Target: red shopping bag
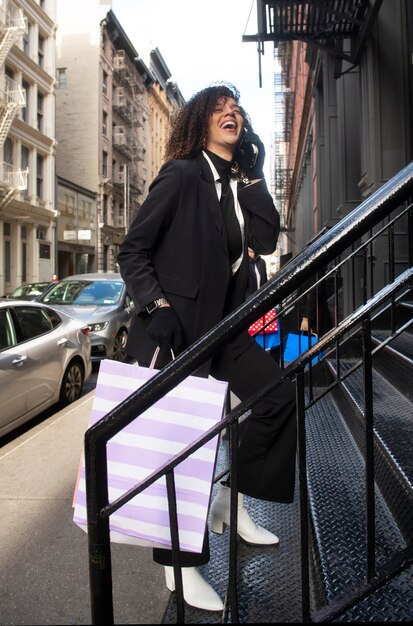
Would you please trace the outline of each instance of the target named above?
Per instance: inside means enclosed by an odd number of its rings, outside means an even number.
[[[248,331],[250,335],[258,335],[270,333],[278,332],[279,329],[275,309],[272,309],[265,314],[265,315],[261,317],[249,327]]]

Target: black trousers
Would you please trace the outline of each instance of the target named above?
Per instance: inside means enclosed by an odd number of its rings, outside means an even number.
[[[241,439],[238,451],[238,492],[263,500],[286,503],[292,502],[294,497],[297,436],[295,386],[287,380],[273,391],[254,405],[252,414],[243,422]],[[211,374],[215,379],[228,381],[230,390],[242,401],[246,400],[266,385],[280,378],[282,371],[279,366],[267,352],[252,340],[249,348],[235,359],[229,346],[213,358]],[[202,553],[198,554],[181,551],[181,566],[186,567],[203,565],[209,561],[209,551],[208,532],[206,531]],[[172,565],[172,551],[165,549],[153,549],[154,560],[163,565]]]

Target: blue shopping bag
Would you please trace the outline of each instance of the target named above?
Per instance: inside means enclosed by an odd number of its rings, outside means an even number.
[[[276,309],[272,309],[261,317],[249,327],[248,331],[250,335],[254,337],[255,341],[262,347],[268,351],[279,346],[280,344],[280,326],[276,316]]]
[[[279,330],[276,332],[272,332],[264,334],[259,334],[255,335],[255,339],[258,344],[262,347],[267,350],[272,350],[280,345],[280,332]]]
[[[309,339],[307,332],[298,333],[288,333],[287,340],[284,352],[284,363],[287,364],[295,360],[298,356],[306,351],[315,344],[317,343],[319,337],[315,334],[311,334]],[[313,365],[319,360],[323,353],[321,353],[312,360]]]

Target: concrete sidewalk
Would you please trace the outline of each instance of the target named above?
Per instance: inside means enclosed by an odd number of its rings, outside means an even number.
[[[91,624],[87,535],[73,521],[72,500],[85,432],[91,410],[94,390],[75,403],[42,422],[0,449],[0,495],[2,512],[0,530],[0,624],[6,626],[60,624]],[[170,596],[165,584],[163,568],[153,562],[151,549],[112,544],[114,615],[116,624],[160,624]]]

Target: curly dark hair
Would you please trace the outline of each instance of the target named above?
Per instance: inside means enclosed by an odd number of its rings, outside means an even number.
[[[252,128],[249,116],[239,103],[240,95],[237,89],[229,83],[218,83],[205,88],[192,96],[188,102],[178,110],[172,121],[169,137],[167,142],[165,156],[165,160],[194,158],[206,147],[209,119],[220,99],[233,98],[236,102],[246,123]]]

